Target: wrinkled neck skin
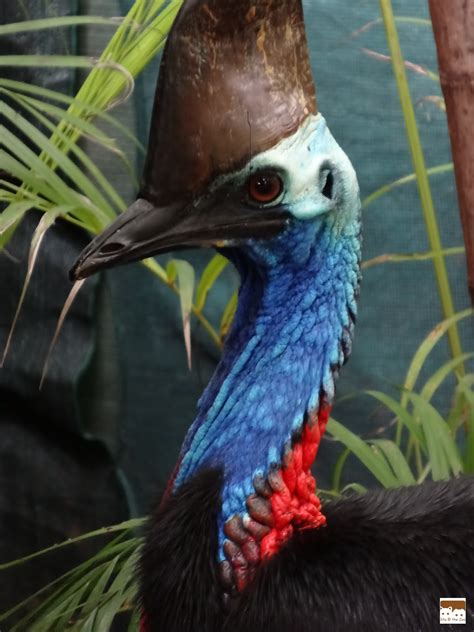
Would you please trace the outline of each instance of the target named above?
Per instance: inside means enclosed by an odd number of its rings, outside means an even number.
[[[242,248],[225,252],[238,269],[241,279],[238,309],[220,364],[198,404],[198,414],[185,440],[173,485],[175,490],[203,468],[218,468],[223,472],[222,503],[218,520],[218,561],[225,595],[241,591],[251,579],[259,563],[275,554],[296,529],[317,528],[325,524],[311,469],[326,424],[334,394],[334,378],[350,352],[359,281],[360,239],[358,207],[350,211],[336,209],[304,221],[293,219],[285,232],[270,242],[253,242]]]

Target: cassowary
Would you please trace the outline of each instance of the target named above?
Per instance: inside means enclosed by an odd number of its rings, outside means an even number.
[[[86,248],[73,269],[72,278],[83,278],[97,270],[185,247],[215,247],[233,262],[241,276],[238,310],[218,368],[198,404],[198,414],[187,435],[167,491],[150,524],[139,571],[144,632],[267,632],[414,631],[433,632],[439,624],[439,598],[464,596],[472,609],[474,577],[474,481],[468,478],[391,491],[376,491],[321,505],[311,469],[328,419],[337,373],[350,354],[360,276],[360,207],[357,180],[349,159],[335,141],[317,107],[306,42],[301,0],[187,0],[177,17],[162,60],[143,186],[136,202]]]

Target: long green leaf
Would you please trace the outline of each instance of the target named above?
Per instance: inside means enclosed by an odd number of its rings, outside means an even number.
[[[0,168],[6,171],[10,174],[20,179],[49,200],[65,204],[70,203],[72,197],[78,202],[77,194],[71,190],[64,184],[60,178],[55,178],[53,183],[47,180],[47,176],[51,175],[46,166],[39,165],[39,169],[35,172],[32,167],[38,157],[22,143],[14,146],[19,154],[18,160],[3,150],[0,150]],[[7,133],[5,129],[0,124],[0,133],[16,143],[16,138],[13,134]],[[60,190],[54,188],[57,183]],[[23,201],[19,197],[17,201]]]
[[[348,458],[350,456],[351,452],[347,447],[341,454],[338,458],[334,467],[333,472],[333,480],[332,484],[333,490],[337,493],[339,493],[341,488],[342,473]]]
[[[347,448],[351,450],[355,455],[367,468],[382,485],[387,488],[398,486],[398,482],[386,460],[381,455],[374,452],[366,442],[343,426],[343,425],[331,418],[328,423],[327,430],[328,433],[343,444]]]
[[[18,22],[0,25],[0,36],[10,35],[27,32],[36,32],[41,30],[57,28],[87,25],[102,26],[117,26],[118,22],[117,18],[108,18],[96,16],[63,16],[59,17],[53,17],[41,19]]]
[[[384,455],[387,461],[391,467],[396,478],[400,486],[416,485],[416,480],[404,456],[397,445],[393,442],[386,439],[376,439],[369,442],[380,450]]]
[[[75,217],[94,232],[98,232],[108,224],[107,216],[99,209],[93,205],[89,199],[69,187],[49,169],[44,163],[38,162],[38,157],[24,145],[16,144],[15,149],[19,155],[20,161],[0,149],[0,167],[30,186],[41,195],[43,199],[29,193],[12,198],[12,203],[23,199],[32,200],[36,197],[39,203],[34,203],[34,207],[45,212],[54,206],[63,206],[71,209],[65,218],[72,221],[72,211]],[[29,168],[20,160],[32,163]],[[57,188],[53,187],[57,184]]]
[[[111,26],[116,27],[122,18],[105,18],[93,15],[67,15],[59,17],[45,18],[37,20],[26,20],[23,22],[12,22],[9,24],[0,24],[0,36],[5,35],[15,35],[18,33],[25,33],[29,31],[41,31],[45,29],[52,29],[64,27],[79,26]]]
[[[473,389],[474,385],[474,374],[467,374],[459,383],[457,387],[457,398],[455,416],[456,412],[460,419],[455,417],[450,419],[449,426],[454,434],[459,426],[462,422],[466,430],[466,434],[465,449],[463,458],[464,470],[467,474],[474,474],[474,393]]]
[[[147,258],[141,263],[146,267],[162,281],[168,284],[168,279],[167,274],[163,267],[153,258]]]
[[[113,219],[116,214],[111,206],[97,188],[76,164],[63,152],[58,149],[42,132],[4,102],[0,102],[0,113],[23,131],[33,143],[50,157],[56,163],[61,165],[61,169],[67,176],[83,193],[99,211],[97,215],[103,215],[105,219]],[[60,182],[66,196],[70,194],[71,189],[64,184],[59,176],[43,162],[17,138],[9,134],[11,141],[8,150],[19,157],[24,156],[32,167],[39,168],[56,183]]]
[[[172,272],[167,273],[177,278],[178,284],[180,302],[184,336],[187,353],[188,363],[189,368],[191,368],[191,325],[190,320],[193,304],[193,300],[195,284],[195,273],[194,269],[187,261],[175,259],[169,263],[168,269]]]
[[[416,173],[412,173],[387,184],[384,185],[373,192],[362,201],[362,208],[366,208],[379,198],[397,188],[404,185],[412,182],[416,182],[417,177]],[[427,169],[427,175],[430,176],[441,174],[453,171],[454,167],[453,163],[446,163]]]
[[[68,122],[72,122],[78,128],[77,118],[88,122],[92,117],[96,117],[109,124],[116,129],[128,139],[143,153],[145,153],[145,148],[134,133],[129,128],[122,124],[119,120],[102,109],[95,106],[93,104],[80,101],[78,97],[72,97],[53,90],[19,81],[2,78],[0,76],[0,86],[11,91],[35,95],[49,101],[56,101],[70,106],[73,104],[81,112],[81,116],[75,114],[69,110],[65,112],[64,118]]]
[[[66,156],[64,161],[67,168],[61,165],[64,172],[71,178],[78,169],[81,174],[80,182],[76,182],[87,196],[100,208],[105,208],[110,214],[112,220],[117,210],[123,211],[126,206],[125,202],[95,164],[79,146],[66,137],[63,137],[67,149],[93,176],[115,206],[114,211],[87,175]],[[32,105],[35,100],[20,98],[10,92],[10,97],[16,100],[45,127],[51,131],[55,131],[55,125]],[[74,120],[84,135],[91,135],[105,146],[112,150],[111,145],[102,141],[103,135],[92,125],[78,117],[71,117],[68,113],[60,112],[67,119]],[[37,146],[44,150],[50,141],[46,140]],[[48,111],[52,106],[45,106]],[[54,152],[58,151],[52,146]],[[41,106],[40,102],[35,102]],[[70,169],[72,164],[74,168]]]
[[[464,463],[464,470],[466,474],[474,474],[474,406],[472,402],[471,403],[470,414],[467,423],[466,445],[464,457],[463,461]]]
[[[115,140],[109,137],[92,122],[82,117],[69,113],[64,108],[31,96],[0,86],[0,93],[5,95],[14,100],[22,106],[26,104],[35,110],[39,110],[60,120],[64,119],[73,125],[77,127],[81,134],[88,136],[95,142],[112,151],[119,153],[118,145]]]
[[[409,16],[395,16],[394,18],[397,23],[404,24],[414,25],[419,26],[426,26],[431,28],[431,20],[424,18],[420,18]],[[352,33],[352,37],[358,36],[368,31],[375,26],[383,23],[382,18],[377,18],[365,24],[361,27]]]
[[[5,360],[9,350],[18,319],[36,263],[41,244],[48,229],[53,225],[57,218],[63,214],[67,210],[63,207],[54,207],[42,216],[40,222],[35,230],[31,240],[27,271],[17,308],[15,313],[13,322],[10,329],[4,351],[0,363],[0,369],[4,364]]]
[[[31,629],[32,622],[42,621],[52,609],[56,609],[65,599],[74,594],[84,586],[94,584],[99,578],[113,558],[118,554],[123,555],[125,560],[135,553],[140,544],[139,540],[134,538],[124,541],[118,539],[116,543],[112,542],[101,550],[93,557],[67,573],[25,600],[6,613],[1,615],[0,621],[6,620],[11,616],[19,611],[25,611],[26,606],[30,606],[21,620],[12,628],[11,632],[22,632],[26,629]],[[48,594],[35,609],[31,607],[39,596],[43,596]],[[51,593],[52,588],[56,589]]]
[[[66,584],[60,585],[59,589],[42,601],[39,606],[26,612],[22,618],[16,624],[10,632],[22,632],[23,630],[36,629],[40,632],[51,629],[51,618],[59,618],[68,606],[69,601],[78,591],[82,595],[97,578],[102,571],[102,568],[96,566],[82,573],[79,577],[74,577],[72,581]]]
[[[347,491],[355,492],[360,495],[361,495],[365,494],[368,490],[363,485],[356,483],[351,483],[347,485],[341,490],[341,495],[345,495]]]
[[[102,630],[110,630],[113,621],[119,610],[126,600],[125,593],[127,588],[134,580],[134,573],[138,558],[137,554],[132,554],[125,562],[122,568],[115,578],[108,592],[111,596],[111,599],[101,607],[97,614],[94,628],[99,632]]]
[[[87,593],[89,592],[90,580],[79,586],[66,597],[61,597],[60,601],[44,615],[41,621],[37,622],[34,626],[37,632],[62,632],[70,627],[69,625],[72,617],[77,610],[83,600],[87,598]]]
[[[440,480],[449,478],[452,474],[457,475],[461,473],[463,469],[462,461],[454,439],[447,424],[436,409],[419,395],[415,393],[410,393],[409,397],[414,404],[417,412],[420,416],[420,422],[423,428],[433,477],[434,480]]]
[[[365,391],[367,395],[371,396],[383,404],[398,418],[401,423],[405,425],[412,436],[418,441],[422,448],[422,449],[426,451],[426,444],[420,427],[410,413],[398,402],[384,393],[377,391]]]
[[[221,320],[220,327],[220,333],[221,339],[225,339],[229,331],[235,315],[237,309],[238,301],[238,293],[236,290],[232,295],[224,310]]]
[[[466,362],[474,357],[474,353],[466,353],[447,362],[438,369],[426,382],[420,394],[422,398],[427,401],[430,401],[438,389],[449,375],[456,369],[459,364]]]
[[[408,400],[408,392],[413,390],[422,368],[428,356],[436,345],[446,333],[452,325],[464,319],[473,314],[473,309],[468,309],[457,313],[443,321],[434,328],[423,341],[417,350],[411,362],[405,379],[404,386],[405,391],[403,392],[401,401],[402,406],[406,407]]]
[[[6,246],[13,236],[21,221],[21,218],[13,224],[6,230],[0,234],[0,254],[10,257],[9,253],[6,250]]]
[[[0,55],[0,67],[52,67],[75,68],[89,68],[94,66],[97,62],[93,58],[84,56],[60,55]]]
[[[105,537],[115,533],[119,533],[136,529],[143,527],[146,522],[146,518],[136,518],[114,525],[98,529],[64,541],[10,562],[0,564],[0,571],[4,571],[11,568],[24,564],[37,558],[53,552],[59,549],[80,543],[87,540],[101,537]]]
[[[179,295],[179,291],[175,284],[170,282],[167,271],[153,258],[149,258],[142,261],[143,265],[149,269],[154,274],[163,282],[165,283],[174,291]],[[192,311],[193,313],[218,348],[222,346],[220,337],[206,317],[193,306]]]
[[[81,622],[76,626],[74,626],[70,632],[94,632],[97,613],[97,610],[93,610],[85,621]]]
[[[216,254],[207,265],[202,275],[196,291],[196,310],[201,311],[204,309],[208,293],[211,289],[220,275],[227,266],[229,262],[226,258],[219,254]]]
[[[141,614],[139,609],[137,608],[136,607],[132,615],[127,632],[139,632],[140,626]]]
[[[378,265],[388,263],[395,263],[431,260],[440,253],[430,252],[418,253],[414,253],[406,255],[400,254],[383,254],[362,262],[361,266],[363,270]],[[465,254],[465,247],[454,247],[452,248],[447,248],[442,251],[443,256],[452,256]]]
[[[19,202],[13,203],[4,211],[0,215],[0,235],[4,234],[7,231],[20,220],[22,219],[26,212],[30,210],[34,206],[31,201],[23,201]]]
[[[474,404],[474,399],[471,403],[472,394],[471,390],[472,386],[473,374],[468,374],[459,380],[454,393],[454,401],[451,407],[447,420],[448,425],[453,435],[456,435],[458,430],[466,421],[466,409]]]
[[[94,586],[88,598],[87,603],[83,609],[82,608],[81,617],[83,618],[89,615],[101,602],[115,572],[120,559],[120,555],[116,555],[106,567],[104,572],[100,576]]]
[[[33,610],[32,606],[47,595],[51,595],[51,591],[55,591],[52,596],[46,598],[47,604],[42,601],[40,605],[40,610],[52,603],[57,595],[63,590],[65,586],[73,583],[91,569],[101,564],[101,562],[114,556],[120,552],[125,552],[133,547],[136,549],[140,544],[140,540],[136,538],[130,538],[124,541],[124,539],[129,533],[129,531],[123,531],[114,539],[107,544],[92,558],[87,560],[78,566],[68,571],[61,576],[57,578],[5,612],[0,614],[0,622],[6,621],[13,616],[23,611],[28,610],[27,616],[36,616],[37,610]],[[16,566],[25,561],[25,558],[8,563],[8,567]],[[20,632],[22,629],[19,622]]]

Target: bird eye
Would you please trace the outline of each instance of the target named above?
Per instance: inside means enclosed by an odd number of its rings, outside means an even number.
[[[248,194],[251,201],[261,204],[268,204],[276,200],[281,194],[283,190],[283,183],[281,179],[278,175],[271,173],[256,173],[249,178],[248,183]]]

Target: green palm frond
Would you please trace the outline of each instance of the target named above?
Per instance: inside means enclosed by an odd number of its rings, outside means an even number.
[[[6,179],[0,180],[0,201],[8,205],[0,217],[0,248],[5,247],[23,218],[30,210],[35,209],[47,214],[49,218],[60,218],[77,225],[94,234],[104,229],[116,215],[126,208],[126,203],[78,143],[81,138],[92,139],[125,163],[132,177],[137,181],[130,163],[117,142],[106,134],[94,123],[94,119],[107,122],[143,149],[133,135],[109,114],[108,110],[120,101],[123,90],[128,94],[136,77],[161,48],[181,3],[176,0],[170,2],[137,0],[127,16],[122,20],[113,37],[76,96],[72,98],[53,91],[11,80],[0,79],[0,112],[8,120],[11,131],[2,126],[2,143],[0,147],[0,170],[10,174],[12,181]],[[219,348],[222,342],[219,334],[203,314],[207,296],[219,274],[209,277],[209,271],[200,286],[199,305],[192,303],[190,309]],[[179,295],[182,304],[189,301],[189,289],[187,285],[170,279],[161,265],[153,259],[143,264]],[[35,248],[17,311],[19,313],[34,266],[38,249]],[[25,24],[7,25],[19,31],[32,28],[32,21]],[[22,140],[21,132],[26,134],[38,151],[33,150]],[[46,21],[48,27],[66,25],[62,19]],[[4,353],[5,358],[13,334],[15,319]],[[41,131],[27,119],[26,115],[43,127]],[[39,21],[38,28],[45,28],[45,21]],[[39,229],[43,237],[46,222]],[[19,107],[14,110],[11,106],[12,102]],[[12,64],[16,64],[16,58],[10,58]]]
[[[8,628],[11,632],[22,632],[27,629],[37,632],[54,632],[75,631],[103,632],[109,630],[114,619],[120,613],[128,613],[132,621],[137,622],[137,618],[133,616],[136,592],[135,569],[142,540],[127,529],[106,545],[93,557],[65,574],[0,616],[0,623],[8,623],[14,619],[14,624]],[[68,541],[71,546],[76,541]],[[41,605],[36,605],[39,600]]]

